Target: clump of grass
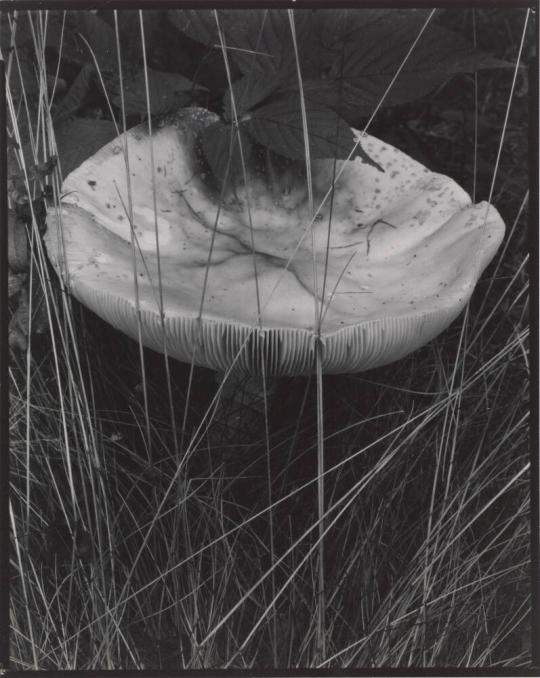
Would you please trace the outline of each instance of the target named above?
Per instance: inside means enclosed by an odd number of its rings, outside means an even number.
[[[437,163],[483,199],[491,196],[509,224],[505,244],[484,276],[466,313],[435,341],[399,363],[358,375],[280,379],[273,397],[261,400],[248,389],[215,409],[216,379],[210,371],[165,360],[115,332],[64,294],[50,270],[38,236],[38,217],[34,214],[32,274],[42,287],[49,328],[46,337],[31,336],[26,354],[14,354],[11,369],[12,531],[12,659],[14,668],[49,669],[332,667],[527,667],[531,664],[529,559],[527,258],[524,245],[527,196],[517,188],[525,183],[519,134],[526,98],[512,89],[512,73],[470,80],[467,101],[449,85],[419,112],[419,104],[382,115],[377,131],[388,136],[393,115],[409,114],[414,123],[398,129],[412,155],[413,138],[432,152]],[[21,142],[34,138],[34,163],[55,149],[44,55],[46,13],[27,15],[34,43],[37,95],[12,101],[12,134]],[[478,13],[477,30],[493,21],[522,26],[525,12]],[[461,146],[455,142],[454,112],[467,105]],[[325,590],[323,616],[317,594],[322,552]],[[318,472],[317,450],[324,452],[324,496]],[[428,144],[434,126],[428,115],[439,116],[436,143]],[[60,184],[55,174],[49,181],[57,202]],[[506,56],[516,59],[519,32]],[[441,137],[452,155],[441,154]]]

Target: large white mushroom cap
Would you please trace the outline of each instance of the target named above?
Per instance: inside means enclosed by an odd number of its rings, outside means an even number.
[[[503,237],[505,227],[497,211],[486,202],[473,206],[469,197],[451,178],[434,173],[395,148],[369,135],[361,139],[363,149],[384,169],[384,173],[358,159],[337,162],[338,175],[331,216],[328,192],[332,184],[333,160],[316,160],[313,167],[314,206],[320,208],[313,218],[308,205],[306,180],[285,186],[280,201],[262,177],[255,176],[220,203],[205,179],[195,147],[196,132],[216,118],[204,109],[185,109],[149,134],[146,125],[137,126],[102,148],[65,179],[59,208],[49,209],[45,239],[51,261],[65,280],[72,295],[119,330],[136,339],[140,331],[144,345],[178,359],[223,371],[234,364],[249,371],[259,372],[263,358],[269,373],[298,374],[313,372],[316,341],[321,339],[323,370],[332,373],[360,371],[397,360],[431,340],[454,320],[468,301],[480,274],[494,255]]]

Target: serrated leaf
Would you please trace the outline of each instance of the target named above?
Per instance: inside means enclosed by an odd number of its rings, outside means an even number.
[[[231,125],[227,125],[220,122],[216,122],[201,131],[201,141],[204,154],[216,179],[221,184],[225,183],[230,184],[243,176],[242,156],[245,164],[249,163],[252,151],[252,144],[247,134],[241,128],[236,131]],[[242,149],[242,154],[240,152],[239,138],[241,139]]]
[[[212,10],[178,10],[169,12],[168,16],[175,26],[193,39],[220,50],[219,29],[222,34],[229,58],[245,74],[257,72],[265,77],[279,75],[283,84],[296,82],[296,70],[294,49],[287,10],[249,9],[241,10],[221,10],[217,13],[218,23]],[[311,12],[295,12],[296,38],[301,60],[304,70],[311,70],[311,63],[318,59],[319,51],[316,46],[318,38],[313,30]]]
[[[424,12],[416,10],[393,10],[382,14],[375,13],[370,21],[357,30],[355,39],[345,44],[343,59],[337,57],[330,72],[330,79],[337,83],[342,79],[343,111],[346,116],[369,114],[380,101],[392,79],[400,68],[411,46],[419,34],[425,19]],[[455,74],[463,72],[472,72],[485,68],[496,68],[507,64],[476,49],[459,35],[434,24],[430,24],[421,36],[384,101],[385,106],[409,102],[424,96]]]
[[[273,76],[280,72],[283,76],[295,75],[289,65],[294,65],[291,35],[286,13],[278,10],[251,10],[248,14],[236,16],[230,12],[224,15],[221,24],[222,29],[226,43],[230,50],[230,56],[243,73],[261,72]]]
[[[298,86],[296,58],[289,17],[286,10],[254,10],[243,29],[228,15],[223,23],[226,43],[234,48],[248,47],[244,50],[231,48],[231,56],[242,72],[248,74],[254,71],[259,73],[262,78],[273,77],[279,80],[282,86]],[[309,77],[321,69],[321,47],[319,37],[313,23],[311,11],[299,11],[294,13],[295,38],[303,77]]]
[[[283,156],[293,159],[303,159],[305,155],[304,131],[298,95],[287,97],[256,109],[245,124],[247,130],[256,141]],[[306,112],[310,151],[312,158],[347,158],[355,143],[351,128],[332,109],[309,102]]]
[[[255,69],[263,69],[273,73],[276,69],[277,57],[282,40],[278,38],[272,30],[271,22],[266,23],[269,15],[268,10],[222,10],[217,13],[218,21],[216,21],[216,14],[211,10],[175,10],[169,12],[168,16],[175,26],[191,38],[221,51],[219,32],[221,31],[228,53],[229,58],[237,64],[242,72],[247,73]]]
[[[159,115],[188,104],[191,100],[193,91],[204,89],[200,86],[197,86],[189,79],[179,74],[147,69],[149,96],[152,115]],[[145,116],[147,112],[147,95],[144,71],[142,68],[137,74],[126,82],[124,88],[124,107],[127,115],[140,115]],[[117,107],[121,107],[121,97],[118,92],[111,100]]]

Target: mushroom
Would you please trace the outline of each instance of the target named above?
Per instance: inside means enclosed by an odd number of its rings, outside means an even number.
[[[315,371],[315,346],[319,343],[323,372],[331,373],[357,372],[395,361],[430,341],[456,318],[469,300],[479,276],[494,255],[504,236],[504,223],[495,208],[485,202],[473,206],[467,193],[448,177],[433,172],[390,145],[374,137],[354,132],[362,147],[384,172],[358,159],[337,161],[337,178],[332,209],[329,194],[334,174],[334,160],[316,160],[311,168],[315,213],[311,213],[304,179],[283,187],[279,199],[264,175],[251,171],[246,182],[221,197],[209,181],[197,149],[197,133],[218,118],[202,108],[189,108],[167,118],[149,134],[146,124],[134,127],[99,150],[66,178],[59,207],[49,208],[45,240],[49,256],[73,296],[119,330],[136,339],[140,334],[144,345],[180,360],[226,372],[233,365],[251,374],[259,373],[264,360],[266,374],[307,374]]]

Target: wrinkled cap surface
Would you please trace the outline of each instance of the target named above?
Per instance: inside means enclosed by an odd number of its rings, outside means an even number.
[[[49,211],[46,240],[49,256],[75,297],[115,327],[136,339],[139,326],[144,345],[178,359],[223,371],[234,364],[257,373],[263,360],[269,374],[299,374],[313,372],[315,344],[320,346],[324,371],[334,373],[360,371],[397,360],[432,339],[453,321],[466,304],[483,269],[493,257],[504,235],[504,225],[496,209],[484,202],[473,206],[468,195],[450,178],[432,172],[392,146],[368,135],[361,138],[362,148],[384,169],[384,173],[357,160],[337,162],[338,177],[332,208],[328,193],[332,183],[334,160],[316,160],[313,167],[314,218],[310,212],[306,181],[280,175],[278,185],[270,186],[262,176],[254,175],[220,202],[218,193],[210,187],[196,151],[196,133],[216,118],[204,109],[185,109],[149,134],[146,125],[135,127],[102,148],[68,176],[63,185],[60,206]]]

